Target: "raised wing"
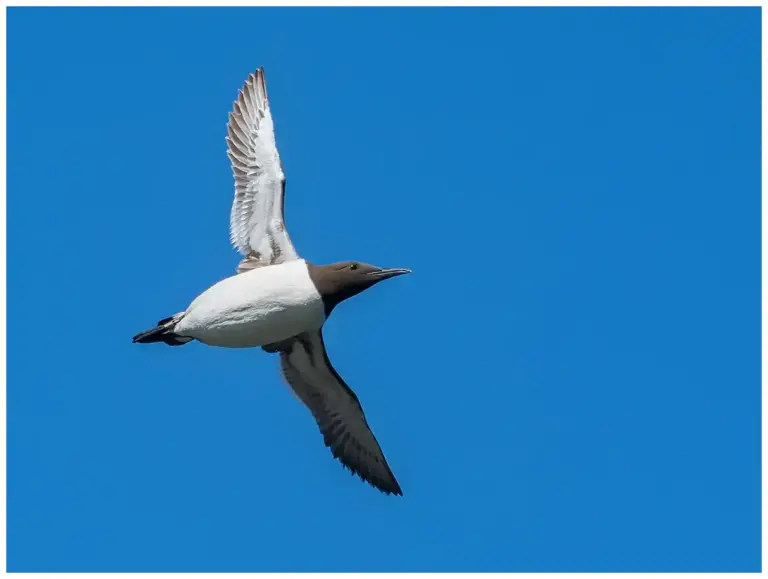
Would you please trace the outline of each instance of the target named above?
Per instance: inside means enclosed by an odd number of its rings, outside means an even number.
[[[325,444],[342,464],[362,479],[386,494],[402,495],[402,491],[387,463],[383,453],[365,418],[363,410],[357,397],[335,370],[328,359],[321,330],[300,335],[281,349],[281,370],[284,377],[297,396],[311,411],[323,435]]]
[[[267,96],[264,72],[260,67],[244,84],[229,116],[227,142],[235,183],[235,195],[230,216],[230,237],[233,244],[244,257],[238,267],[238,272],[291,260],[298,257],[285,228],[283,213],[284,203],[285,178],[275,141],[274,126]]]

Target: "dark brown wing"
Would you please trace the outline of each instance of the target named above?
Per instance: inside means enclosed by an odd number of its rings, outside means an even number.
[[[386,494],[402,495],[402,491],[386,461],[383,453],[365,418],[363,410],[357,397],[335,370],[328,358],[322,336],[321,330],[302,334],[281,347],[281,370],[285,379],[298,397],[311,411],[323,435],[325,444],[342,464],[365,481]]]

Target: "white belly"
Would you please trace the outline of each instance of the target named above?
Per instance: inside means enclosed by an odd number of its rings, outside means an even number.
[[[173,331],[179,335],[192,337],[210,345],[228,347],[256,347],[287,339],[305,331],[319,329],[325,321],[323,302],[309,276],[305,261],[294,260],[283,264],[259,268],[225,279],[211,287],[193,301]]]

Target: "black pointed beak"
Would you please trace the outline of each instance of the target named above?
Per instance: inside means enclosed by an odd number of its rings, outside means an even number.
[[[382,280],[387,279],[398,276],[411,273],[411,270],[403,268],[384,268],[368,273],[372,276]]]

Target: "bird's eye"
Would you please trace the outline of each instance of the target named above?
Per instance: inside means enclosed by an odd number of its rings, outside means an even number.
[[[357,263],[353,263],[350,265],[350,269],[352,270],[356,270],[359,267]]]

